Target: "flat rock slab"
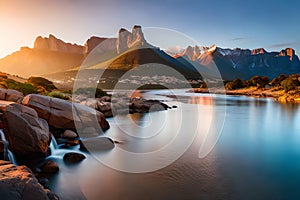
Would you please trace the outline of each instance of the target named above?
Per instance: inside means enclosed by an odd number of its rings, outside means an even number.
[[[41,95],[31,94],[24,97],[22,104],[32,108],[37,112],[39,117],[45,119],[48,123],[50,125],[56,128],[69,129],[74,129],[78,128],[79,129],[84,127],[93,126],[102,130],[103,131],[109,129],[109,124],[102,113],[92,108],[60,99]]]
[[[114,149],[115,145],[113,141],[113,140],[107,137],[99,137],[95,138],[90,138],[86,140],[83,140],[82,142],[86,150],[90,152],[90,153],[102,151]]]

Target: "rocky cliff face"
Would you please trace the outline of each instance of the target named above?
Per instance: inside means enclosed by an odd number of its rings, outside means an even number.
[[[116,42],[117,53],[121,53],[129,49],[134,47],[137,48],[142,48],[146,47],[150,49],[151,45],[147,43],[144,37],[144,35],[141,29],[141,26],[136,25],[132,28],[132,32],[130,32],[127,30],[123,28],[120,29],[118,35],[117,44]]]
[[[96,37],[94,36],[90,38],[86,41],[84,48],[84,54],[87,55],[94,49],[97,47],[97,51],[103,53],[106,51],[111,51],[116,49],[116,45],[117,39],[115,38],[108,38]]]
[[[34,43],[34,49],[48,50],[53,51],[61,52],[72,53],[83,54],[84,50],[84,47],[80,45],[68,43],[66,43],[63,41],[50,34],[48,38],[39,36],[36,39]]]
[[[35,41],[33,48],[23,47],[18,51],[11,54],[0,60],[0,70],[12,74],[16,74],[25,77],[43,75],[61,71],[65,71],[74,68],[79,67],[88,55],[97,47],[95,56],[101,57],[102,54],[108,54],[112,56],[116,56],[121,53],[131,48],[152,47],[145,40],[141,27],[137,25],[133,27],[131,33],[125,29],[120,29],[118,38],[105,38],[93,36],[87,40],[84,46],[75,44],[67,43],[50,34],[48,37],[44,37],[38,36]]]
[[[198,47],[197,45],[193,47],[189,46],[183,51],[175,55],[174,57],[177,58],[181,56],[185,56],[189,58],[191,60],[195,60],[200,56],[201,52],[200,47],[199,49],[199,45]]]
[[[251,55],[263,54],[266,53],[266,50],[262,48],[257,48],[259,49],[255,49],[251,50]]]
[[[287,48],[282,50],[281,50],[278,55],[279,56],[289,56],[290,60],[292,61],[296,59],[296,61],[298,57],[295,55],[295,50],[291,48]]]
[[[32,48],[25,47],[14,53],[0,60],[0,70],[11,74],[15,74],[26,77],[34,75],[44,75],[78,68],[86,59],[88,55],[91,55],[92,61],[84,64],[89,68],[94,66],[103,69],[106,61],[115,58],[109,67],[112,69],[129,69],[150,62],[163,64],[167,63],[179,69],[188,73],[195,73],[195,65],[198,71],[214,76],[216,71],[219,71],[224,78],[229,79],[238,77],[243,78],[248,78],[254,75],[265,75],[271,78],[282,74],[300,73],[300,62],[298,57],[292,48],[288,48],[284,49],[279,52],[267,52],[265,49],[261,48],[251,50],[238,48],[232,49],[224,49],[216,46],[206,47],[190,46],[181,52],[172,57],[149,44],[144,37],[141,26],[135,25],[130,32],[122,27],[119,31],[117,38],[111,38],[93,37],[89,38],[83,46],[64,42],[52,35],[48,37],[37,37]],[[95,54],[89,54],[93,51]],[[149,51],[143,49],[151,49]],[[102,67],[101,63],[104,63]]]
[[[215,64],[223,76],[225,72],[228,74],[228,78],[232,78],[236,76],[236,73],[241,73],[240,78],[249,78],[255,75],[268,76],[271,78],[278,76],[281,74],[285,74],[300,73],[300,62],[298,57],[295,53],[295,50],[291,48],[284,49],[279,52],[267,52],[264,48],[252,49],[254,50],[235,48],[237,49],[225,49],[218,47],[211,46],[213,47],[202,47],[202,50],[200,54],[194,51],[195,47],[188,47],[183,51],[175,56],[178,60],[180,57],[199,63],[205,67],[210,65]],[[229,76],[231,72],[232,76]]]

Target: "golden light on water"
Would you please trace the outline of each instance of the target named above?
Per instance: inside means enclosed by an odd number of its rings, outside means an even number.
[[[189,99],[188,103],[190,104],[194,104],[207,105],[213,105],[213,98],[208,96],[193,96]]]

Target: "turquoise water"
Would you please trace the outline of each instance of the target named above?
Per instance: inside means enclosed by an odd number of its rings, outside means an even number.
[[[165,100],[168,105],[177,105],[175,109],[142,115],[138,114],[121,116],[109,119],[112,128],[104,134],[121,142],[115,149],[105,152],[95,152],[91,155],[86,153],[87,158],[79,164],[70,166],[63,163],[62,158],[63,154],[68,151],[79,151],[78,149],[68,150],[56,150],[51,158],[60,165],[60,173],[51,178],[48,187],[53,190],[63,199],[99,199],[108,200],[123,199],[127,200],[144,199],[244,199],[300,199],[300,110],[299,106],[290,104],[282,105],[270,99],[260,99],[237,96],[190,94],[179,90],[175,92],[177,99],[166,97],[168,91],[152,91],[141,94],[146,98]],[[137,153],[154,152],[164,147],[172,141],[176,141],[169,148],[161,151],[153,157],[134,160],[124,157],[120,150]],[[134,170],[149,169],[144,173],[124,172],[117,170],[116,166],[124,170],[129,168]],[[207,150],[208,154],[203,157],[206,151],[201,151],[201,147]],[[162,163],[169,164],[162,168]],[[183,148],[182,155],[178,152]]]

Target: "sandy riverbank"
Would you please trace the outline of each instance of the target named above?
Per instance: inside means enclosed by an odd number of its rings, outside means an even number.
[[[261,89],[257,89],[256,87],[247,87],[249,88],[245,88],[233,90],[227,90],[220,88],[212,88],[208,89],[200,88],[195,88],[194,87],[193,92],[198,93],[211,93],[218,94],[237,95],[241,95],[254,97],[261,98],[273,98],[279,102],[282,103],[300,103],[300,93],[297,93],[294,91],[285,92],[284,90],[277,90],[274,88],[268,88],[270,89],[265,88]]]

